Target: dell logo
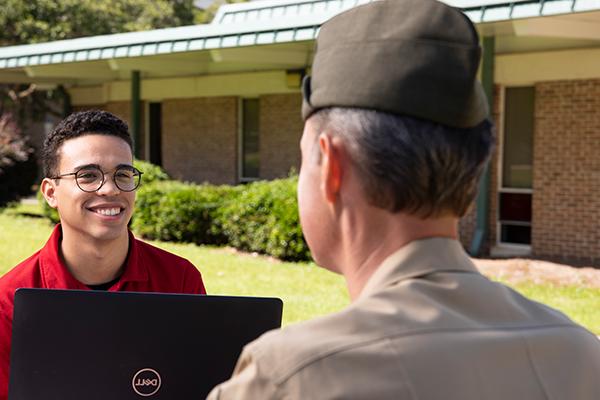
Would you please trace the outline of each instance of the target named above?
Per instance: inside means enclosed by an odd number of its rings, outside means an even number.
[[[158,379],[144,379],[138,378],[135,382],[134,386],[135,385],[137,387],[149,386],[156,387],[158,386]]]
[[[134,376],[132,381],[132,385],[133,389],[138,395],[146,397],[151,396],[157,393],[160,388],[161,384],[161,378],[157,371],[149,368],[145,368],[138,371]]]

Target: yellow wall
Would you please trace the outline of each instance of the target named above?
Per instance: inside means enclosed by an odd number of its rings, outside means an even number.
[[[271,94],[299,93],[299,87],[288,87],[289,81],[285,71],[273,71],[269,72],[263,72],[236,74],[229,74],[178,78],[143,80],[141,84],[141,100],[160,101],[166,99],[234,96],[247,97],[256,97],[260,95]],[[118,101],[130,101],[131,81],[118,81],[96,86],[76,87],[69,89],[72,104],[76,106],[101,104]]]
[[[600,78],[600,49],[584,49],[580,50],[571,50],[517,54],[497,55],[495,69],[495,82],[500,85],[513,86],[531,85],[537,82],[564,80],[587,79]]]

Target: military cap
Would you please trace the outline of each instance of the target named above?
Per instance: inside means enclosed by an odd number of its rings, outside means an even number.
[[[465,128],[476,126],[487,118],[489,111],[486,97],[477,75],[481,54],[478,35],[471,21],[459,10],[434,0],[379,0],[349,10],[338,15],[323,24],[317,38],[316,49],[311,76],[306,76],[303,85],[303,99],[302,113],[305,120],[316,110],[329,107],[352,107],[376,110],[429,120],[452,127]]]

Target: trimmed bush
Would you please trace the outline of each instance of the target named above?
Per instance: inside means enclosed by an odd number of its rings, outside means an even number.
[[[171,179],[166,172],[160,167],[156,165],[150,163],[146,161],[136,159],[134,162],[134,166],[139,170],[143,172],[142,179],[142,185],[148,185],[158,181],[166,181]]]
[[[37,163],[34,154],[34,149],[29,144],[26,138],[22,136],[20,129],[8,114],[5,114],[0,117],[0,208],[11,202],[19,200],[22,197],[30,194],[37,175]]]
[[[168,241],[189,242],[200,244],[224,244],[226,240],[215,218],[220,206],[236,189],[225,186],[195,185],[172,181],[166,181],[143,186],[138,192],[132,227],[140,235],[149,239]]]
[[[268,254],[284,260],[297,261],[310,260],[310,253],[303,236],[300,226],[296,193],[297,177],[265,182],[258,182],[239,187],[238,192],[234,200],[223,205],[219,212],[219,224],[230,245],[239,249],[243,250]]]
[[[227,244],[237,249],[271,255],[284,260],[302,261],[310,259],[310,253],[303,237],[299,221],[296,193],[297,177],[266,182],[259,182],[241,186],[229,186],[195,185],[172,181],[143,186],[138,193],[137,203],[133,226],[136,233],[146,238],[167,241],[191,242],[199,244]]]

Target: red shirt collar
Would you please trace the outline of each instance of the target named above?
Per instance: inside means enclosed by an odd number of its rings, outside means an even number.
[[[57,224],[47,242],[40,252],[40,269],[45,288],[68,289],[88,289],[88,287],[75,279],[64,264],[59,255],[59,247],[62,236],[61,224]],[[131,231],[128,231],[129,239],[129,248],[125,268],[118,282],[108,290],[122,290],[123,285],[127,282],[140,281],[147,281],[149,276],[148,269],[140,259],[139,248],[139,242],[133,235]]]

